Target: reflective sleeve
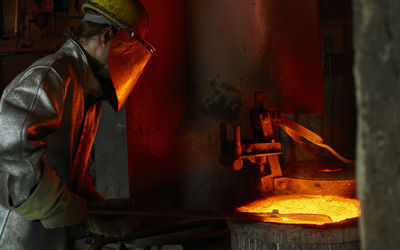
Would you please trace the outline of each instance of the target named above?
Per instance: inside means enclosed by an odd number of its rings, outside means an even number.
[[[0,102],[0,173],[8,178],[0,180],[2,182],[7,182],[7,190],[0,190],[1,197],[0,201],[9,201],[11,204],[0,204],[6,207],[14,206],[18,206],[28,198],[40,181],[41,173],[40,167],[46,152],[46,144],[43,138],[59,128],[62,111],[62,106],[64,95],[63,84],[58,74],[51,68],[42,66],[38,66],[31,69],[19,76],[5,89]]]

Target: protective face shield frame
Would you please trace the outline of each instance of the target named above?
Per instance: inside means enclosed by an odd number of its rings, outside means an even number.
[[[113,40],[108,53],[108,69],[114,88],[116,96],[110,102],[114,109],[118,111],[120,110],[127,99],[133,88],[136,84],[149,60],[156,50],[150,44],[131,28],[125,28],[118,30]]]

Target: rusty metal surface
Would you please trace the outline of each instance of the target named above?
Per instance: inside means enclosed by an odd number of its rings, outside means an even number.
[[[322,195],[336,195],[346,197],[355,197],[356,187],[356,182],[354,179],[346,180],[312,180],[291,178],[286,177],[274,178],[274,194],[299,194]]]
[[[274,177],[277,177],[282,176],[282,171],[280,166],[278,156],[276,155],[272,155],[274,156],[269,156],[267,157],[269,165],[271,171],[271,175]]]
[[[273,193],[274,189],[274,177],[271,175],[267,175],[269,176],[265,176],[260,179],[259,188],[259,189],[264,196]]]
[[[257,103],[263,98],[256,94],[256,108],[251,113],[253,118],[252,125],[254,130],[262,132],[255,134],[255,141],[242,141],[240,134],[240,126],[234,127],[234,143],[235,155],[231,156],[233,169],[238,170],[242,169],[243,165],[242,159],[247,159],[252,163],[258,165],[261,177],[259,185],[259,189],[263,195],[269,194],[273,192],[280,194],[329,194],[350,197],[355,196],[355,181],[347,179],[352,179],[353,175],[349,174],[349,167],[353,161],[345,158],[340,155],[329,146],[325,144],[323,139],[317,134],[294,121],[286,117],[283,113],[271,112],[266,112],[262,105],[257,108]],[[332,165],[318,164],[312,164],[303,170],[304,165],[292,165],[290,168],[304,173],[302,179],[290,178],[281,178],[273,179],[283,175],[282,169],[279,161],[278,154],[282,154],[280,142],[275,142],[277,137],[274,132],[274,126],[279,126],[297,143],[306,148],[310,147],[302,138],[308,139],[308,141],[326,149],[342,163],[343,167],[337,164]],[[222,126],[221,132],[226,133],[226,127]],[[269,166],[270,173],[266,173],[266,166]],[[323,176],[325,180],[318,179],[317,176]],[[220,138],[227,139],[226,134]],[[256,114],[258,111],[263,113]],[[226,140],[223,144],[227,144]]]
[[[262,177],[260,183],[260,191],[263,193],[269,193],[275,188],[274,181],[270,177],[279,177],[283,175],[279,160],[278,154],[282,154],[280,142],[275,142],[277,136],[274,131],[274,127],[280,127],[297,143],[306,148],[312,149],[302,138],[318,146],[326,149],[336,158],[349,166],[353,161],[345,158],[340,155],[333,149],[329,145],[325,144],[323,139],[317,134],[294,121],[286,117],[283,113],[275,112],[267,112],[259,102],[263,100],[263,96],[256,92],[255,97],[255,108],[251,113],[253,130],[256,131],[254,141],[241,141],[240,126],[235,126],[234,131],[234,156],[223,146],[224,154],[231,154],[231,166],[236,170],[242,169],[243,165],[242,159],[247,159],[252,163],[258,165],[260,173]],[[330,167],[327,168],[323,165],[310,170],[314,172],[319,172],[323,175],[336,177],[330,173],[337,172],[344,173],[343,168],[339,167],[334,168]],[[221,134],[224,133],[221,137],[224,141],[221,143],[226,146],[226,126],[221,126]],[[323,192],[328,189],[328,185],[322,185],[324,190],[317,192]],[[269,165],[270,173],[266,173],[266,165]],[[307,190],[312,188],[303,186],[303,189]],[[289,184],[284,184],[282,180],[282,185],[286,187]],[[301,168],[297,166],[292,166],[292,168]],[[317,187],[321,187],[318,183]]]
[[[343,250],[356,250],[360,249],[359,234],[357,224],[352,222],[324,227],[276,224],[271,223],[235,221],[228,221],[228,226],[231,232],[231,249],[234,250],[270,250],[274,250],[278,249],[283,250]]]
[[[226,126],[223,122],[220,126],[221,136],[221,146],[222,154],[220,160],[221,163],[231,166],[234,170],[240,170],[243,166],[243,159],[246,159],[253,163],[258,165],[260,169],[260,173],[264,174],[265,170],[265,166],[268,162],[271,166],[271,173],[273,171],[274,176],[280,176],[282,175],[277,155],[282,154],[282,150],[281,143],[273,140],[256,138],[251,140],[241,140],[241,130],[240,126],[235,126],[233,129],[233,142],[227,142]],[[273,133],[271,126],[271,134]]]
[[[242,146],[242,152],[250,154],[250,153],[266,151],[274,152],[279,152],[282,150],[281,147],[281,143],[277,142],[271,142],[269,143],[244,143]]]

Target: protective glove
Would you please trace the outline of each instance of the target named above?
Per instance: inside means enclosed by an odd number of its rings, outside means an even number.
[[[26,201],[19,206],[12,209],[25,218],[29,220],[39,220],[45,228],[54,229],[52,228],[66,227],[76,225],[85,225],[86,229],[91,232],[100,235],[116,237],[126,236],[133,232],[138,226],[138,221],[134,218],[129,218],[92,215],[88,215],[88,208],[87,201],[83,198],[69,191],[66,186],[56,174],[53,169],[44,163],[42,177],[38,185],[35,190]],[[131,200],[127,199],[112,199],[110,200],[96,200],[91,202],[90,209],[130,209],[133,205]]]
[[[38,185],[35,190],[26,201],[16,208],[14,210],[28,220],[40,220],[43,226],[50,229],[54,228],[71,226],[80,224],[87,220],[87,201],[83,198],[69,191],[66,186],[56,174],[54,170],[45,163],[44,162],[42,177]]]
[[[96,215],[89,215],[85,225],[87,230],[92,233],[99,235],[118,238],[119,237],[123,237],[131,234],[139,228],[139,223],[137,219],[133,217],[116,216]],[[124,210],[133,208],[133,204],[132,200],[125,198],[119,199],[97,200],[88,202],[88,208],[92,210],[100,210],[104,209],[113,210]]]

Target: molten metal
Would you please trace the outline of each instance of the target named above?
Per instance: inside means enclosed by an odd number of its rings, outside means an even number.
[[[276,219],[268,217],[262,217],[261,220],[267,222],[276,222],[290,224],[310,224],[321,225],[331,222],[339,222],[348,219],[358,217],[361,215],[360,205],[357,199],[346,198],[337,196],[302,195],[282,195],[278,196],[274,196],[252,202],[236,209],[240,212],[263,213],[268,213],[273,212],[277,215]]]

